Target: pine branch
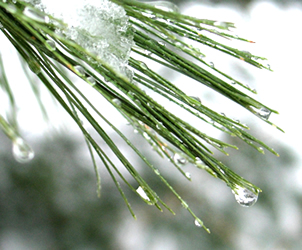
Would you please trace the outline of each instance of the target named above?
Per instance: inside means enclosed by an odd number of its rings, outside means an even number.
[[[261,189],[238,175],[214,157],[209,145],[227,155],[226,148],[238,148],[206,134],[178,116],[175,110],[169,110],[140,88],[145,87],[156,93],[185,110],[202,121],[231,136],[235,136],[263,154],[264,148],[278,156],[273,149],[247,132],[248,126],[215,111],[201,103],[198,97],[186,95],[182,90],[147,66],[145,62],[137,60],[137,54],[158,63],[195,80],[243,107],[265,122],[283,131],[268,120],[270,113],[279,113],[243,92],[241,88],[247,89],[252,93],[257,93],[245,84],[222,72],[206,59],[204,54],[198,49],[182,41],[184,37],[236,58],[260,69],[271,69],[261,63],[266,59],[229,46],[210,38],[213,34],[220,38],[253,43],[253,42],[235,35],[228,29],[234,28],[234,24],[227,22],[219,22],[212,20],[199,19],[177,13],[175,6],[170,4],[164,6],[147,4],[131,0],[110,0],[125,11],[128,17],[128,23],[122,33],[128,39],[133,38],[132,52],[129,59],[117,47],[111,46],[112,53],[123,58],[124,62],[128,61],[128,67],[116,68],[109,62],[66,35],[70,27],[65,23],[23,1],[0,1],[0,15],[1,31],[16,49],[30,69],[62,106],[79,127],[85,137],[97,177],[98,191],[100,196],[101,182],[94,156],[93,149],[107,170],[133,216],[135,216],[117,178],[122,180],[130,189],[138,194],[148,205],[154,205],[161,211],[161,205],[173,213],[173,211],[148,184],[140,174],[136,167],[130,162],[97,120],[101,119],[110,126],[174,194],[193,217],[196,225],[207,229],[184,200],[161,173],[160,169],[155,168],[133,143],[107,118],[88,99],[70,80],[71,75],[76,75],[83,80],[82,84],[89,84],[132,125],[137,132],[141,134],[158,154],[168,159],[184,177],[190,180],[190,176],[181,167],[190,162],[198,168],[206,170],[211,175],[224,181],[234,192],[237,201],[247,207],[256,202],[258,194]],[[14,143],[21,140],[16,123],[15,100],[6,78],[2,61],[0,61],[0,74],[1,86],[9,98],[13,119],[7,120],[0,115],[0,126]],[[135,188],[123,175],[101,147],[82,124],[80,117],[84,117],[128,171],[137,184]],[[34,157],[28,144],[23,151],[28,150],[29,159]],[[35,93],[40,96],[34,84],[31,84]],[[92,38],[83,31],[79,30],[80,34]],[[43,110],[43,101],[38,98],[40,105]],[[121,21],[113,19],[112,23]]]

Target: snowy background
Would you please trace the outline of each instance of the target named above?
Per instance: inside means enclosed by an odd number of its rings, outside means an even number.
[[[221,160],[262,189],[258,202],[251,208],[242,208],[236,203],[232,194],[225,184],[189,166],[188,170],[192,175],[192,183],[189,183],[177,174],[168,178],[187,200],[196,212],[211,230],[211,235],[194,226],[192,219],[169,192],[153,177],[145,175],[166,201],[176,212],[178,216],[171,216],[166,210],[163,214],[142,202],[130,192],[126,192],[139,220],[134,221],[112,183],[106,180],[107,174],[103,171],[103,195],[101,200],[96,199],[93,170],[81,135],[62,110],[55,106],[46,94],[43,100],[49,100],[51,124],[46,124],[37,110],[33,108],[36,104],[30,90],[23,77],[16,73],[16,63],[18,59],[5,40],[1,37],[1,52],[3,59],[10,58],[10,62],[5,64],[10,80],[16,84],[16,100],[25,100],[19,106],[20,121],[25,137],[35,150],[36,156],[32,162],[24,165],[17,164],[11,155],[11,143],[0,133],[0,249],[119,249],[124,250],[140,249],[144,250],[219,249],[253,250],[258,249],[302,249],[302,165],[300,140],[302,139],[300,128],[299,109],[302,105],[300,94],[301,77],[300,72],[302,52],[301,46],[302,1],[246,1],[243,6],[234,1],[187,1],[179,3],[181,12],[202,18],[215,19],[234,22],[237,28],[235,32],[257,43],[242,46],[258,55],[266,57],[274,72],[257,69],[226,57],[217,57],[216,53],[207,52],[208,58],[215,62],[215,66],[226,71],[258,90],[257,98],[278,111],[281,115],[272,115],[270,120],[282,128],[286,133],[282,133],[264,123],[210,91],[200,92],[200,98],[218,111],[234,116],[252,127],[252,132],[273,147],[281,156],[278,158],[267,153],[264,157],[241,144],[239,152],[231,152],[231,159],[219,155]],[[173,74],[172,79],[178,85],[194,86],[187,79]],[[150,155],[156,165],[167,165],[167,162]],[[150,148],[135,134],[142,145],[146,145],[143,150],[147,155]],[[117,120],[129,133],[133,132],[124,122]],[[186,92],[196,94],[196,89],[187,88]],[[164,69],[157,69],[164,75]]]

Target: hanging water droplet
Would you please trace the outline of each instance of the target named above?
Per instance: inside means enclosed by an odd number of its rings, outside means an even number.
[[[46,39],[45,45],[47,49],[51,51],[55,51],[56,49],[56,45],[54,41],[49,39],[47,41]]]
[[[197,217],[197,220],[196,218],[194,222],[195,226],[200,227],[204,226],[203,225],[203,222],[199,219]]]
[[[215,66],[213,62],[209,62],[209,66],[212,68],[216,67]]]
[[[258,113],[258,115],[262,118],[267,120],[269,117],[271,113],[271,111],[266,108],[264,108],[264,107],[260,109]]]
[[[113,98],[112,101],[114,103],[118,106],[119,106],[123,103],[117,98]]]
[[[191,179],[191,173],[190,172],[186,172],[185,175],[188,179]]]
[[[24,163],[28,162],[34,158],[34,152],[32,148],[20,137],[17,137],[13,142],[13,155],[17,162]]]
[[[79,65],[75,65],[77,66],[74,66],[74,69],[77,71],[75,72],[82,76],[83,76],[85,75],[85,71],[83,67]]]
[[[235,190],[232,190],[232,192],[234,195],[236,200],[241,206],[245,207],[249,207],[253,205],[257,202],[258,196],[258,195],[246,188],[244,188],[240,186],[236,185],[236,186]]]
[[[173,157],[173,161],[178,165],[182,166],[186,164],[187,163],[187,159],[182,155],[178,153],[175,153]]]
[[[41,13],[40,13],[29,7],[27,7],[23,10],[23,14],[28,17],[38,22],[45,22],[45,16]]]

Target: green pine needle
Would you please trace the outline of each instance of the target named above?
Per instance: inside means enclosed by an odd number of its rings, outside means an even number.
[[[144,137],[151,146],[159,155],[168,159],[185,178],[190,179],[180,166],[188,162],[222,180],[232,189],[240,186],[248,189],[257,194],[262,190],[241,177],[214,157],[209,145],[227,155],[226,148],[238,149],[236,145],[231,145],[206,134],[184,120],[173,111],[167,109],[141,89],[142,86],[170,101],[200,120],[231,136],[235,136],[262,153],[264,148],[276,155],[279,154],[264,143],[247,132],[248,126],[219,113],[204,105],[195,97],[187,96],[182,90],[147,66],[145,62],[136,59],[136,54],[145,57],[191,78],[223,95],[254,114],[266,122],[283,131],[266,119],[271,112],[279,113],[239,90],[243,87],[253,93],[257,92],[232,77],[222,72],[212,64],[206,61],[202,51],[182,41],[183,37],[210,47],[259,68],[270,68],[262,64],[264,58],[231,47],[207,37],[207,34],[230,40],[240,40],[244,42],[253,42],[235,35],[229,29],[234,27],[233,23],[193,18],[176,12],[168,12],[147,4],[131,0],[111,0],[125,9],[132,27],[127,31],[132,34],[135,44],[132,49],[132,55],[128,62],[134,73],[134,78],[130,79],[118,73],[109,65],[74,42],[54,32],[58,28],[64,29],[66,25],[60,21],[48,16],[53,22],[42,22],[25,15],[23,10],[31,5],[21,1],[14,4],[10,1],[0,3],[0,22],[3,26],[2,32],[16,49],[30,69],[40,80],[78,125],[86,140],[96,174],[99,197],[101,193],[101,181],[93,150],[96,153],[107,170],[134,218],[135,215],[123,191],[124,185],[119,183],[118,178],[140,197],[136,190],[139,185],[147,197],[141,197],[148,205],[154,205],[162,211],[160,204],[174,214],[172,210],[149,185],[97,121],[101,119],[110,126],[145,163],[171,191],[194,218],[196,224],[209,231],[184,200],[160,172],[160,169],[155,168],[136,146],[89,101],[70,79],[72,73],[84,80],[81,84],[89,84],[118,111],[133,128]],[[11,110],[9,121],[0,115],[0,127],[12,140],[19,136],[16,115],[16,101],[6,78],[1,57],[0,60],[0,84],[9,98]],[[98,135],[107,145],[136,182],[135,188],[122,174],[100,146],[84,127],[79,115],[89,122]],[[35,85],[31,84],[40,106],[46,116],[43,100],[39,99],[39,92]],[[50,38],[57,44],[55,49],[48,44]],[[45,14],[33,8],[39,17],[44,18]],[[175,156],[181,157],[175,161]],[[198,61],[202,66],[196,65]]]

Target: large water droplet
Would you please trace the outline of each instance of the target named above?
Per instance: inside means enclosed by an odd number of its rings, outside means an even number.
[[[181,154],[177,153],[175,153],[173,157],[174,162],[178,165],[182,166],[186,164],[187,163],[187,159]]]
[[[75,66],[74,67],[75,71],[76,69],[76,73],[80,74],[82,76],[86,75],[85,74],[85,70],[82,66],[78,65],[77,65]]]
[[[257,202],[258,196],[258,195],[248,189],[237,185],[237,186],[234,191],[233,189],[232,191],[235,196],[236,201],[242,206],[245,207],[249,207],[253,205]]]
[[[56,49],[56,45],[54,41],[49,39],[50,40],[46,40],[45,45],[47,49],[51,51],[55,51]]]
[[[24,163],[28,162],[34,158],[34,152],[32,148],[20,137],[17,138],[13,140],[13,155],[17,162]]]
[[[260,109],[258,113],[258,115],[262,118],[267,120],[269,117],[271,113],[271,111],[266,108],[264,108],[264,107]]]
[[[41,13],[40,13],[29,7],[26,7],[23,12],[24,15],[38,22],[44,22],[46,21],[45,16]]]

